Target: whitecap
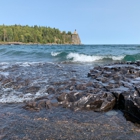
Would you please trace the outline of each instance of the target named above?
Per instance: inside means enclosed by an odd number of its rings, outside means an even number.
[[[93,55],[88,55],[76,53],[71,53],[67,55],[67,59],[74,59],[71,61],[76,62],[92,62],[105,59],[107,58],[108,60],[108,58],[114,60],[121,60],[125,57],[123,56],[106,56],[108,55],[104,56],[97,55],[91,56]]]
[[[71,53],[67,55],[67,59],[73,59],[74,62],[91,62],[102,59],[102,57],[100,56],[90,56],[82,54],[75,53]]]
[[[52,57],[53,56],[56,56],[60,54],[62,52],[51,52]]]
[[[112,59],[115,60],[121,60],[126,56],[112,56]]]

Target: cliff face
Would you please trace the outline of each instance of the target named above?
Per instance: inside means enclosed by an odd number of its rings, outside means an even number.
[[[76,34],[72,34],[72,38],[71,36],[72,40],[72,44],[81,44],[81,41],[79,36],[76,32]]]
[[[77,45],[81,44],[81,41],[79,36],[77,32],[76,31],[75,29],[74,33],[70,34],[67,34],[63,35],[64,44],[73,44]]]

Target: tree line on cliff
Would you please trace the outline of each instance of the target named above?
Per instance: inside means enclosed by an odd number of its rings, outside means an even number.
[[[45,44],[49,43],[64,44],[66,43],[71,44],[71,33],[70,31],[66,33],[67,32],[63,31],[61,32],[59,29],[48,27],[33,25],[35,26],[31,26],[25,25],[27,26],[15,25],[6,26],[4,25],[0,25],[0,41],[3,42],[15,42],[32,43],[40,43]]]

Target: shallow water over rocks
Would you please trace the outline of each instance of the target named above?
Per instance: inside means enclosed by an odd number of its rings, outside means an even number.
[[[48,110],[44,109],[38,112],[30,111],[25,110],[22,108],[23,104],[2,104],[0,107],[0,124],[1,122],[0,129],[0,138],[3,140],[36,140],[41,139],[41,140],[66,139],[71,140],[80,139],[85,140],[83,139],[108,140],[114,139],[123,140],[139,140],[140,134],[140,128],[137,124],[137,126],[124,118],[122,112],[116,110],[117,114],[109,115],[105,113],[99,113],[91,111],[76,111],[76,112],[69,109],[63,108],[62,107],[52,108]]]
[[[33,63],[27,64],[1,64],[0,71],[0,125],[0,139],[43,139],[41,140],[49,139],[115,139],[139,139],[140,135],[140,126],[129,121],[139,122],[139,98],[140,72],[139,63],[131,64],[116,64],[104,66],[95,66],[94,70],[92,65],[61,64],[45,63]],[[115,109],[112,114],[109,112],[113,109]],[[126,115],[126,118],[122,115]]]

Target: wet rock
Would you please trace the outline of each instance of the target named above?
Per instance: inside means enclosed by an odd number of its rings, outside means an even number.
[[[84,96],[82,96],[79,100],[74,103],[74,105],[81,109],[82,109],[87,106],[86,105],[86,104],[92,96],[93,95],[88,94],[90,95]]]
[[[74,90],[75,86],[71,86],[69,89],[70,91]]]
[[[122,92],[115,92],[113,93],[117,100],[116,106],[118,106],[116,107],[125,113],[123,114],[127,117],[126,118],[134,122],[140,123],[140,97],[137,97],[140,95],[138,95],[136,90],[134,93],[131,91],[128,92],[124,91]]]
[[[91,108],[92,110],[100,112],[98,111],[105,111],[112,110],[114,108],[116,101],[115,97],[110,93],[103,93],[105,92],[95,95],[92,97],[90,99],[87,103],[86,106]]]
[[[29,101],[28,103],[27,101],[25,106],[23,106],[24,109],[32,111],[39,111],[41,109],[36,106],[36,102],[32,101]]]
[[[73,91],[72,93],[67,94],[67,101],[70,102],[75,102],[77,99],[76,95],[75,97]]]
[[[140,65],[140,60],[137,60],[136,63],[139,67]]]
[[[49,94],[47,97],[45,97],[38,99],[33,102],[28,103],[25,108],[31,110],[40,110],[44,108],[49,109],[53,107],[62,106],[62,107],[71,109],[75,111],[78,110],[90,110],[98,112],[104,112],[109,111],[115,108],[120,110],[124,112],[125,116],[129,117],[131,121],[131,118],[133,122],[139,122],[140,114],[140,68],[138,67],[139,63],[140,62],[132,63],[134,62],[130,62],[126,63],[120,63],[112,64],[105,66],[94,67],[88,74],[89,78],[85,77],[81,80],[82,79],[77,79],[76,77],[72,78],[70,76],[66,77],[70,79],[64,81],[58,80],[54,82],[50,82],[50,86],[48,87],[46,92]],[[29,80],[28,86],[22,86],[23,91],[27,91],[28,90],[31,92],[35,92],[38,90],[34,87],[30,87],[30,89],[28,89],[30,81]]]
[[[136,95],[140,97],[140,86],[136,86],[138,87],[135,87],[135,91],[136,90],[138,94]]]
[[[46,100],[40,100],[37,104],[37,108],[41,109],[46,107]]]
[[[78,96],[78,95],[72,92],[72,93],[67,94],[69,93],[63,93],[57,97],[58,102],[66,101],[71,102],[73,102],[77,100]]]
[[[57,96],[57,99],[63,107],[70,108],[74,110],[75,110],[75,108],[79,110],[87,109],[87,108],[92,110],[95,111],[107,111],[113,109],[113,108],[115,104],[116,99],[115,98],[111,93],[107,93],[93,94],[88,93],[85,95],[84,95],[80,93],[65,93],[61,94],[58,98]]]
[[[30,84],[30,80],[28,79],[27,78],[24,82],[24,86],[28,86]]]
[[[54,87],[50,86],[50,88],[49,86],[46,92],[49,94],[55,94],[55,90]]]
[[[51,104],[50,100],[46,100],[45,105],[46,103],[46,109],[50,109],[52,107]]]
[[[4,78],[4,76],[0,75],[0,80],[1,82]]]
[[[12,78],[7,78],[9,79],[5,79],[2,81],[2,85],[4,85],[13,81]]]
[[[130,117],[130,119],[133,123],[134,122],[140,123],[140,98],[137,98],[137,97],[133,99],[125,99],[124,112],[124,113],[126,117]]]
[[[86,84],[78,84],[77,86],[76,84],[76,89],[79,90],[85,90],[86,88]]]
[[[113,88],[114,88],[114,85],[113,84],[109,84],[103,87],[108,91]]]
[[[56,93],[60,93],[66,88],[63,86],[61,86],[56,89]],[[55,93],[55,89],[54,92],[52,93]]]
[[[62,108],[70,108],[71,107],[71,103],[67,101],[63,101],[63,102],[58,103],[64,107]]]
[[[35,101],[37,101],[45,99],[49,99],[48,96],[42,96],[35,99]]]
[[[25,106],[23,106],[24,109],[32,111],[39,111],[44,108],[49,109],[53,107],[51,106],[56,106],[54,107],[58,106],[58,103],[56,99],[49,101],[51,100],[45,99],[39,99],[41,100],[30,101],[26,102]]]
[[[96,82],[96,83],[93,84],[93,87],[98,89],[99,87],[101,89],[103,86],[100,84]]]
[[[26,90],[26,93],[35,93],[39,91],[40,87],[38,86],[30,86],[32,87],[28,87]]]
[[[104,101],[101,106],[100,109],[102,111],[108,111],[113,109],[116,103],[116,101],[114,97],[113,96],[109,98],[108,98],[105,100]]]
[[[53,107],[57,107],[59,105],[57,99],[52,99],[50,102]]]
[[[89,81],[91,82],[86,83],[86,87],[93,87],[93,82]]]
[[[67,94],[66,93],[62,93],[61,95],[57,97],[58,102],[63,102],[61,101],[67,100]]]
[[[107,109],[111,110],[113,105],[124,112],[125,116],[130,117],[128,118],[134,122],[138,122],[139,124],[140,112],[140,76],[140,68],[135,65],[140,66],[140,62],[139,61],[135,63],[133,62],[129,62],[121,64],[107,65],[109,66],[100,67],[100,72],[95,70],[96,68],[95,68],[88,73],[88,77],[91,77],[91,79],[95,79],[99,82],[97,83],[93,82],[93,86],[95,89],[99,88],[103,91],[106,91],[111,92],[112,96],[116,97],[115,98],[115,101],[111,96],[110,100],[111,98],[110,102],[106,99],[103,100],[103,97],[96,99],[96,102],[94,102],[95,99],[86,106],[94,108],[92,109],[94,110],[101,111],[103,108],[103,110],[107,110]],[[96,75],[101,72],[101,69],[103,70],[102,74],[99,74],[99,76],[97,78]],[[101,85],[103,85],[104,89],[103,89]]]
[[[90,87],[88,88],[87,89],[88,94],[89,93],[93,93],[94,95],[95,89],[91,87]]]
[[[76,78],[74,77],[69,80],[73,81],[76,81]]]

